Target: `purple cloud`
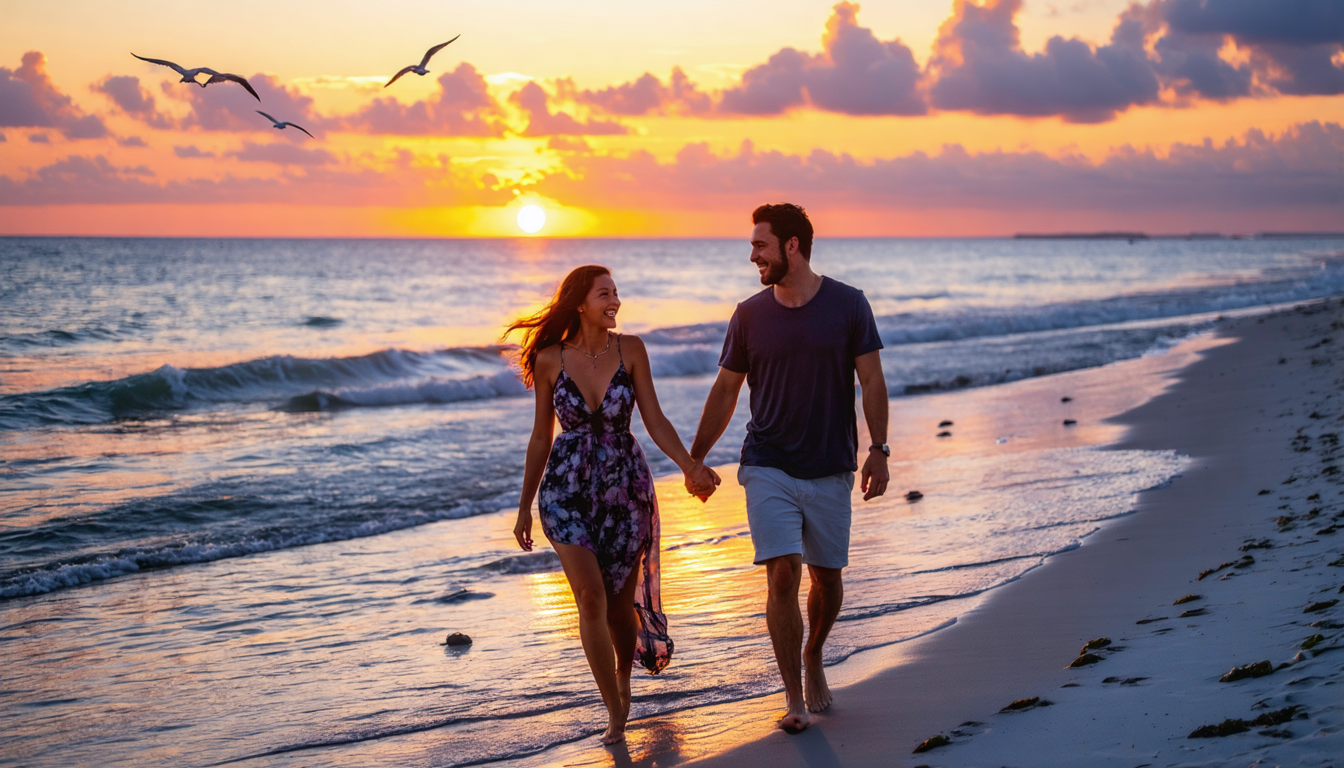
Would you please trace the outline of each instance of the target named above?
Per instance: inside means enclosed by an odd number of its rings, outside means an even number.
[[[1185,84],[1186,89],[1211,98],[1248,95],[1253,90],[1250,83],[1253,73],[1260,87],[1266,91],[1297,95],[1333,95],[1344,93],[1344,64],[1336,64],[1344,50],[1344,3],[1337,0],[1155,0],[1150,7],[1166,25],[1166,34],[1156,45],[1166,74]],[[1234,68],[1215,55],[1228,38],[1252,53],[1251,62]]]
[[[599,108],[611,114],[627,116],[636,116],[649,114],[670,115],[699,115],[709,113],[713,107],[710,95],[700,91],[680,67],[673,67],[668,84],[664,84],[655,76],[647,72],[633,81],[599,90],[585,90],[576,94],[576,100],[580,103]]]
[[[211,158],[215,156],[214,152],[204,151],[193,145],[187,145],[185,146],[174,146],[173,151],[176,157],[186,159],[207,158]]]
[[[261,144],[246,141],[242,149],[226,153],[226,155],[244,161],[273,163],[283,165],[292,165],[311,166],[333,164],[337,162],[336,157],[324,149],[308,149],[284,142],[276,142]]]
[[[463,62],[454,70],[438,77],[439,92],[429,99],[406,105],[393,98],[378,98],[354,113],[343,118],[343,123],[348,129],[375,134],[498,137],[503,135],[502,110],[490,95],[485,79],[471,64]]]
[[[593,155],[572,157],[569,172],[547,175],[531,188],[570,205],[629,208],[634,207],[711,209],[763,199],[806,199],[825,206],[885,207],[916,210],[956,208],[1003,211],[1104,211],[1162,213],[1171,211],[1300,210],[1322,216],[1336,215],[1344,184],[1338,172],[1339,149],[1344,146],[1344,129],[1337,123],[1308,122],[1274,136],[1253,129],[1240,140],[1173,145],[1164,153],[1125,146],[1098,163],[1079,156],[1052,157],[1038,152],[968,152],[959,145],[948,145],[937,156],[919,152],[903,157],[869,161],[818,150],[804,156],[758,151],[748,141],[736,155],[716,156],[703,144],[686,145],[672,163],[659,163],[649,152],[636,152],[626,156]]]
[[[320,137],[328,122],[313,110],[313,100],[296,89],[287,88],[274,76],[259,73],[246,77],[261,98],[260,104],[239,85],[232,83],[221,83],[202,88],[188,84],[166,81],[161,84],[164,94],[185,101],[190,105],[191,112],[179,122],[179,128],[198,128],[210,131],[250,132],[272,128],[269,122],[254,111],[261,108],[280,119],[300,124]]]
[[[766,63],[755,66],[743,73],[740,86],[724,90],[718,110],[726,113],[752,115],[774,115],[805,104],[804,85],[805,73],[810,59],[808,55],[790,47],[786,47],[771,55]]]
[[[50,144],[50,137],[45,133],[38,133],[28,135],[28,141],[31,143]]]
[[[565,112],[551,112],[548,105],[549,98],[546,92],[535,81],[531,81],[512,94],[508,99],[528,115],[529,121],[521,135],[531,137],[546,136],[621,135],[628,133],[628,128],[618,123],[594,119],[584,123]]]
[[[52,128],[58,129],[69,139],[101,138],[109,134],[100,119],[92,115],[86,115],[73,104],[71,98],[56,89],[45,69],[45,57],[38,51],[29,51],[22,56],[20,68],[13,70],[0,67],[0,126]]]
[[[880,41],[870,29],[858,25],[857,16],[860,6],[850,1],[836,4],[826,24],[822,54],[812,55],[789,48],[780,49],[764,63],[745,71],[739,86],[724,90],[719,108],[721,112],[758,115],[775,114],[809,103],[816,108],[849,115],[920,115],[928,111],[919,89],[922,75],[910,49],[898,40]]]
[[[141,86],[139,78],[132,76],[114,76],[110,75],[90,86],[93,91],[105,95],[124,113],[154,128],[165,129],[172,127],[173,121],[169,115],[159,112],[153,95]]]
[[[122,138],[118,138],[117,141],[120,146],[134,148],[145,148],[149,146],[140,136],[129,136]]]
[[[158,183],[147,167],[117,167],[102,156],[88,157],[75,155],[39,169],[19,180],[0,174],[0,205],[40,205],[166,203],[193,204],[252,203],[348,206],[427,205],[504,205],[513,199],[512,186],[501,186],[492,174],[478,174],[471,169],[452,165],[443,157],[441,165],[407,157],[387,168],[337,168],[325,165],[308,165],[276,176],[252,177],[195,178]]]
[[[1050,38],[1043,53],[1028,54],[1022,50],[1014,18],[1022,6],[1022,0],[990,0],[983,6],[957,0],[953,16],[942,25],[929,68],[937,74],[930,91],[933,105],[941,109],[1025,116],[1058,115],[1071,122],[1097,122],[1109,120],[1128,107],[1158,101],[1159,81],[1143,47],[1142,21],[1122,16],[1113,33],[1111,44],[1094,48],[1080,39]]]
[[[1159,0],[1163,17],[1173,31],[1191,35],[1232,35],[1242,42],[1257,44],[1270,43],[1304,46],[1328,43],[1344,43],[1344,4],[1334,0]]]

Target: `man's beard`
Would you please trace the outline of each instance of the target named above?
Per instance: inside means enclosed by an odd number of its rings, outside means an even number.
[[[761,275],[760,279],[762,284],[768,286],[778,284],[787,276],[789,269],[789,262],[786,258],[774,263],[770,263],[765,272]]]

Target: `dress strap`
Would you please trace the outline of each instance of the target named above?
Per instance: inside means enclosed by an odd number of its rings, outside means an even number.
[[[623,366],[623,356],[621,352],[621,339],[624,334],[615,334],[618,351],[618,358]]]
[[[560,349],[560,363],[562,372],[564,372],[564,354],[565,344],[563,340],[559,343]]]

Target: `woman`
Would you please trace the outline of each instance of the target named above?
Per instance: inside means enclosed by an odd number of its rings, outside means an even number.
[[[686,473],[688,488],[703,498],[712,492],[718,476],[691,458],[658,404],[645,347],[640,338],[612,332],[621,303],[609,270],[599,265],[577,267],[563,280],[553,300],[536,315],[515,322],[504,334],[523,330],[520,364],[524,383],[536,391],[535,423],[528,447],[515,536],[524,551],[533,549],[531,504],[540,486],[539,511],[543,530],[559,556],[578,608],[581,643],[610,718],[602,743],[622,742],[630,705],[630,677],[634,656],[654,675],[667,665],[674,645],[667,633],[659,593],[659,522],[652,478],[642,451],[628,429],[635,404],[653,441]],[[554,420],[558,415],[564,430],[552,445]]]

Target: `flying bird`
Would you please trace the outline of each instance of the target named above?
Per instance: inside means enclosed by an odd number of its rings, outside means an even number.
[[[385,88],[389,86],[407,73],[413,72],[421,76],[427,75],[428,71],[426,67],[431,58],[440,50],[460,37],[460,34],[452,39],[444,43],[432,47],[426,52],[418,65],[410,65],[402,69],[385,84]]]
[[[186,69],[175,63],[169,61],[142,57],[132,53],[134,57],[143,61],[169,67],[182,76],[179,82],[196,84],[203,88],[211,84],[229,81],[238,83],[260,102],[260,97],[244,77],[228,73],[221,73],[207,67],[199,67],[192,69]],[[210,75],[209,79],[204,82],[200,82],[195,79],[202,74]]]
[[[283,129],[287,127],[292,127],[297,129],[314,138],[313,135],[301,126],[292,122],[286,121],[280,121],[268,114],[260,110],[256,110],[257,113],[262,115],[273,123],[273,127],[277,129]]]

